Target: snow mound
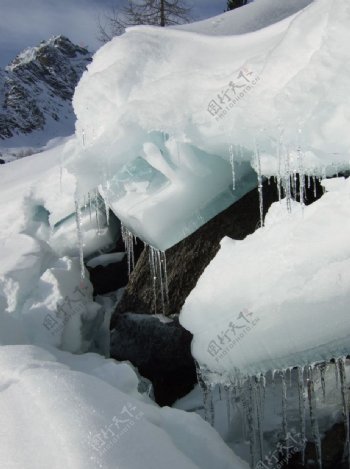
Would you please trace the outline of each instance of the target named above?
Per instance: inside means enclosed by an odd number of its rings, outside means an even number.
[[[287,212],[286,205],[278,202],[272,205],[266,217],[266,225],[242,241],[224,238],[219,252],[204,272],[197,285],[186,300],[180,318],[181,324],[193,334],[192,353],[200,363],[219,373],[251,375],[272,370],[304,365],[345,355],[349,352],[350,321],[349,315],[350,289],[350,179],[336,178],[324,182],[327,193],[315,203],[303,208],[295,202],[291,213]]]
[[[137,392],[137,376],[130,366],[105,359],[95,354],[76,356],[53,349],[46,350],[32,346],[2,346],[0,350],[0,409],[3,421],[0,443],[0,467],[16,469],[45,469],[49,466],[53,469],[65,467],[79,469],[114,468],[117,460],[119,466],[128,469],[181,468],[192,469],[228,469],[234,467],[238,469],[247,469],[248,465],[235,456],[224,443],[216,432],[198,416],[169,408],[159,408]]]

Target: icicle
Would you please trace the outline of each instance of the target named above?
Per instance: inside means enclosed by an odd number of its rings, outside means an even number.
[[[227,413],[228,430],[230,428],[231,420],[231,390],[229,385],[225,384],[224,387],[224,388],[226,395]]]
[[[304,204],[305,191],[305,176],[303,166],[303,159],[300,145],[299,144],[297,152],[298,156],[298,162],[299,182],[299,200],[303,210],[305,203]]]
[[[288,367],[289,383],[289,388],[293,387],[292,386],[292,373],[293,369],[291,366],[289,369]]]
[[[99,192],[95,191],[94,201],[95,209],[95,213],[97,229],[97,235],[101,235],[101,231],[99,213],[99,204],[98,193]]]
[[[105,207],[106,221],[107,226],[109,226],[109,204],[108,199],[107,192],[106,192],[103,198]]]
[[[121,229],[122,239],[124,243],[126,251],[127,256],[128,268],[128,275],[130,276],[131,272],[134,268],[135,264],[134,251],[134,237],[132,233],[122,224],[121,225]]]
[[[162,311],[164,315],[165,309],[165,300],[164,289],[163,272],[162,263],[161,254],[159,250],[157,250],[156,253],[157,262],[157,266],[159,274],[160,288],[161,297],[162,307]]]
[[[262,373],[260,376],[260,385],[262,389],[262,408],[264,409],[266,393],[266,379],[265,374]]]
[[[276,371],[275,369],[271,371],[271,380],[273,385],[275,385],[275,378],[277,370]]]
[[[322,364],[319,366],[320,378],[321,385],[323,400],[323,402],[326,402],[326,387],[325,380],[326,364]]]
[[[154,250],[150,245],[149,247],[149,261],[151,274],[152,280],[153,289],[154,309],[154,314],[158,313],[157,312],[157,298],[156,283],[157,279],[155,265],[154,254]]]
[[[346,380],[345,362],[345,358],[341,358],[337,360],[338,364],[340,382],[340,386],[342,401],[343,417],[344,421],[345,433],[345,441],[343,457],[344,460],[347,459],[349,468],[350,466],[350,438],[349,431],[350,427],[349,418],[349,410]]]
[[[219,399],[221,402],[222,398],[221,385],[222,384],[218,384],[218,391]]]
[[[335,375],[336,385],[336,389],[339,389],[339,369],[338,362],[336,359],[334,363],[335,369]]]
[[[259,439],[259,457],[260,461],[263,459],[264,455],[263,428],[263,423],[264,405],[262,396],[263,392],[261,388],[260,378],[255,378],[255,391],[254,400],[256,405],[257,427]]]
[[[82,129],[82,143],[84,147],[85,145],[85,131],[86,130]]]
[[[302,466],[306,465],[305,464],[305,446],[306,448],[305,442],[306,436],[305,413],[305,408],[304,385],[304,368],[299,366],[297,370],[298,376],[298,390],[299,412],[299,418],[300,436],[303,446],[301,454],[302,456]]]
[[[103,206],[106,218],[106,223],[108,227],[109,225],[109,207],[110,207],[108,194],[109,192],[109,187],[110,189],[109,183],[106,178],[106,175],[104,178],[105,181],[104,184],[99,186],[99,192],[103,200]]]
[[[244,439],[247,440],[249,439],[248,418],[248,414],[247,410],[249,401],[248,396],[240,380],[238,379],[235,385],[234,390],[236,398],[240,403],[241,404],[240,409],[241,409],[242,421],[242,430]]]
[[[312,177],[313,183],[313,194],[316,199],[317,193],[316,178],[315,176]]]
[[[256,427],[254,401],[255,394],[254,389],[254,381],[251,377],[248,380],[248,404],[246,407],[246,414],[248,430],[250,450],[251,466],[253,468],[255,468],[257,462],[256,453],[256,433],[255,435]]]
[[[294,199],[296,200],[297,186],[297,175],[296,171],[293,171],[293,175],[291,176],[292,180],[292,194]]]
[[[260,227],[264,227],[263,210],[263,186],[262,181],[261,164],[259,147],[258,146],[256,142],[255,144],[255,150],[256,162],[257,170],[258,184],[259,202],[260,222]]]
[[[284,440],[286,449],[285,459],[288,460],[288,436],[287,415],[287,392],[286,375],[286,371],[282,369],[281,376],[282,398],[282,428],[284,436]]]
[[[169,304],[169,292],[168,283],[167,268],[166,255],[165,251],[162,251],[161,253],[162,259],[163,273],[164,279],[165,293],[166,303]]]
[[[285,166],[284,185],[284,189],[286,200],[287,210],[290,214],[291,210],[291,182],[290,169],[289,154],[286,150],[285,162]]]
[[[234,154],[233,145],[230,145],[229,148],[230,162],[232,170],[232,189],[234,192],[235,188],[235,171]]]
[[[81,219],[81,213],[78,198],[76,198],[75,201],[75,213],[77,230],[77,234],[79,250],[80,265],[81,273],[81,279],[84,280],[85,276],[84,256],[83,251],[83,233]]]
[[[92,221],[92,215],[91,200],[91,195],[92,194],[88,193],[88,200],[89,210],[90,224]]]
[[[317,420],[316,409],[316,399],[314,390],[313,371],[313,367],[309,365],[308,370],[307,388],[309,408],[311,428],[312,430],[312,435],[316,450],[316,458],[319,469],[322,469],[322,460],[321,445],[319,429]]]
[[[215,427],[215,411],[213,397],[213,385],[211,384],[207,387],[208,389],[208,395],[207,399],[209,407],[209,422],[212,427]]]

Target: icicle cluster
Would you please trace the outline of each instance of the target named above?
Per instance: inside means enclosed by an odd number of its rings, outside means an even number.
[[[317,405],[318,399],[326,402],[326,373],[330,374],[334,367],[336,380],[336,387],[339,393],[345,431],[345,436],[343,460],[350,466],[350,453],[349,391],[346,374],[346,361],[344,357],[325,363],[300,367],[296,367],[281,371],[275,370],[264,375],[248,377],[235,377],[223,382],[223,377],[218,376],[196,363],[198,382],[203,394],[204,417],[211,425],[215,426],[214,388],[219,387],[218,394],[226,399],[228,428],[238,423],[232,418],[233,409],[242,416],[241,429],[242,437],[249,443],[250,453],[250,463],[252,468],[267,468],[287,466],[291,457],[298,457],[301,464],[305,464],[306,441],[313,443],[315,450],[315,463],[318,468],[322,469],[322,452]],[[265,401],[267,392],[273,392],[272,400],[281,402],[278,406],[281,417],[281,431],[275,447],[271,449],[271,443],[264,434]],[[316,380],[320,385],[320,396],[316,397],[315,384]],[[292,418],[291,423],[288,422],[293,416],[292,411],[296,407],[298,412],[298,419]],[[296,394],[298,400],[295,407],[291,401]],[[279,393],[279,399],[275,392]]]
[[[82,219],[82,214],[89,210],[89,215],[90,223],[92,223],[93,211],[95,212],[95,216],[97,231],[97,235],[101,235],[101,225],[109,222],[109,205],[104,198],[103,200],[97,190],[93,194],[87,193],[87,199],[84,195],[83,204],[77,195],[74,202],[75,204],[75,214],[77,233],[81,273],[81,278],[85,279],[84,254],[84,233]]]
[[[167,271],[166,256],[165,252],[159,250],[151,246],[148,246],[149,252],[149,262],[152,281],[153,291],[154,313],[157,314],[157,307],[158,291],[160,292],[161,302],[161,308],[163,315],[165,312],[166,306],[169,302],[169,295],[168,284]]]

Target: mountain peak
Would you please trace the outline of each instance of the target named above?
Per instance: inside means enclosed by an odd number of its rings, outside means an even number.
[[[91,60],[91,53],[85,48],[72,43],[67,37],[61,35],[52,37],[36,46],[28,48],[21,52],[16,57],[0,74],[0,139],[5,139],[39,130],[55,127],[58,122],[64,125],[65,129],[60,128],[59,133],[51,132],[50,137],[74,132],[74,116],[71,101],[75,88],[81,76],[87,65]]]
[[[53,61],[57,60],[59,55],[72,59],[82,56],[89,56],[91,55],[87,49],[72,43],[68,38],[62,35],[57,36],[53,36],[49,39],[45,41],[41,41],[39,45],[26,48],[15,57],[5,69],[12,71],[18,67],[32,61],[39,60],[45,65],[49,65]]]

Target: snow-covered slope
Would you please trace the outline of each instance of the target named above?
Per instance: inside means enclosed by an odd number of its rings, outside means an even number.
[[[0,70],[0,139],[5,140],[1,146],[38,145],[44,145],[50,138],[69,135],[74,131],[74,116],[71,104],[71,100],[75,87],[87,65],[91,60],[91,54],[85,49],[73,44],[66,38],[62,36],[57,36],[41,43],[35,47],[29,48],[20,53],[4,70]]]

